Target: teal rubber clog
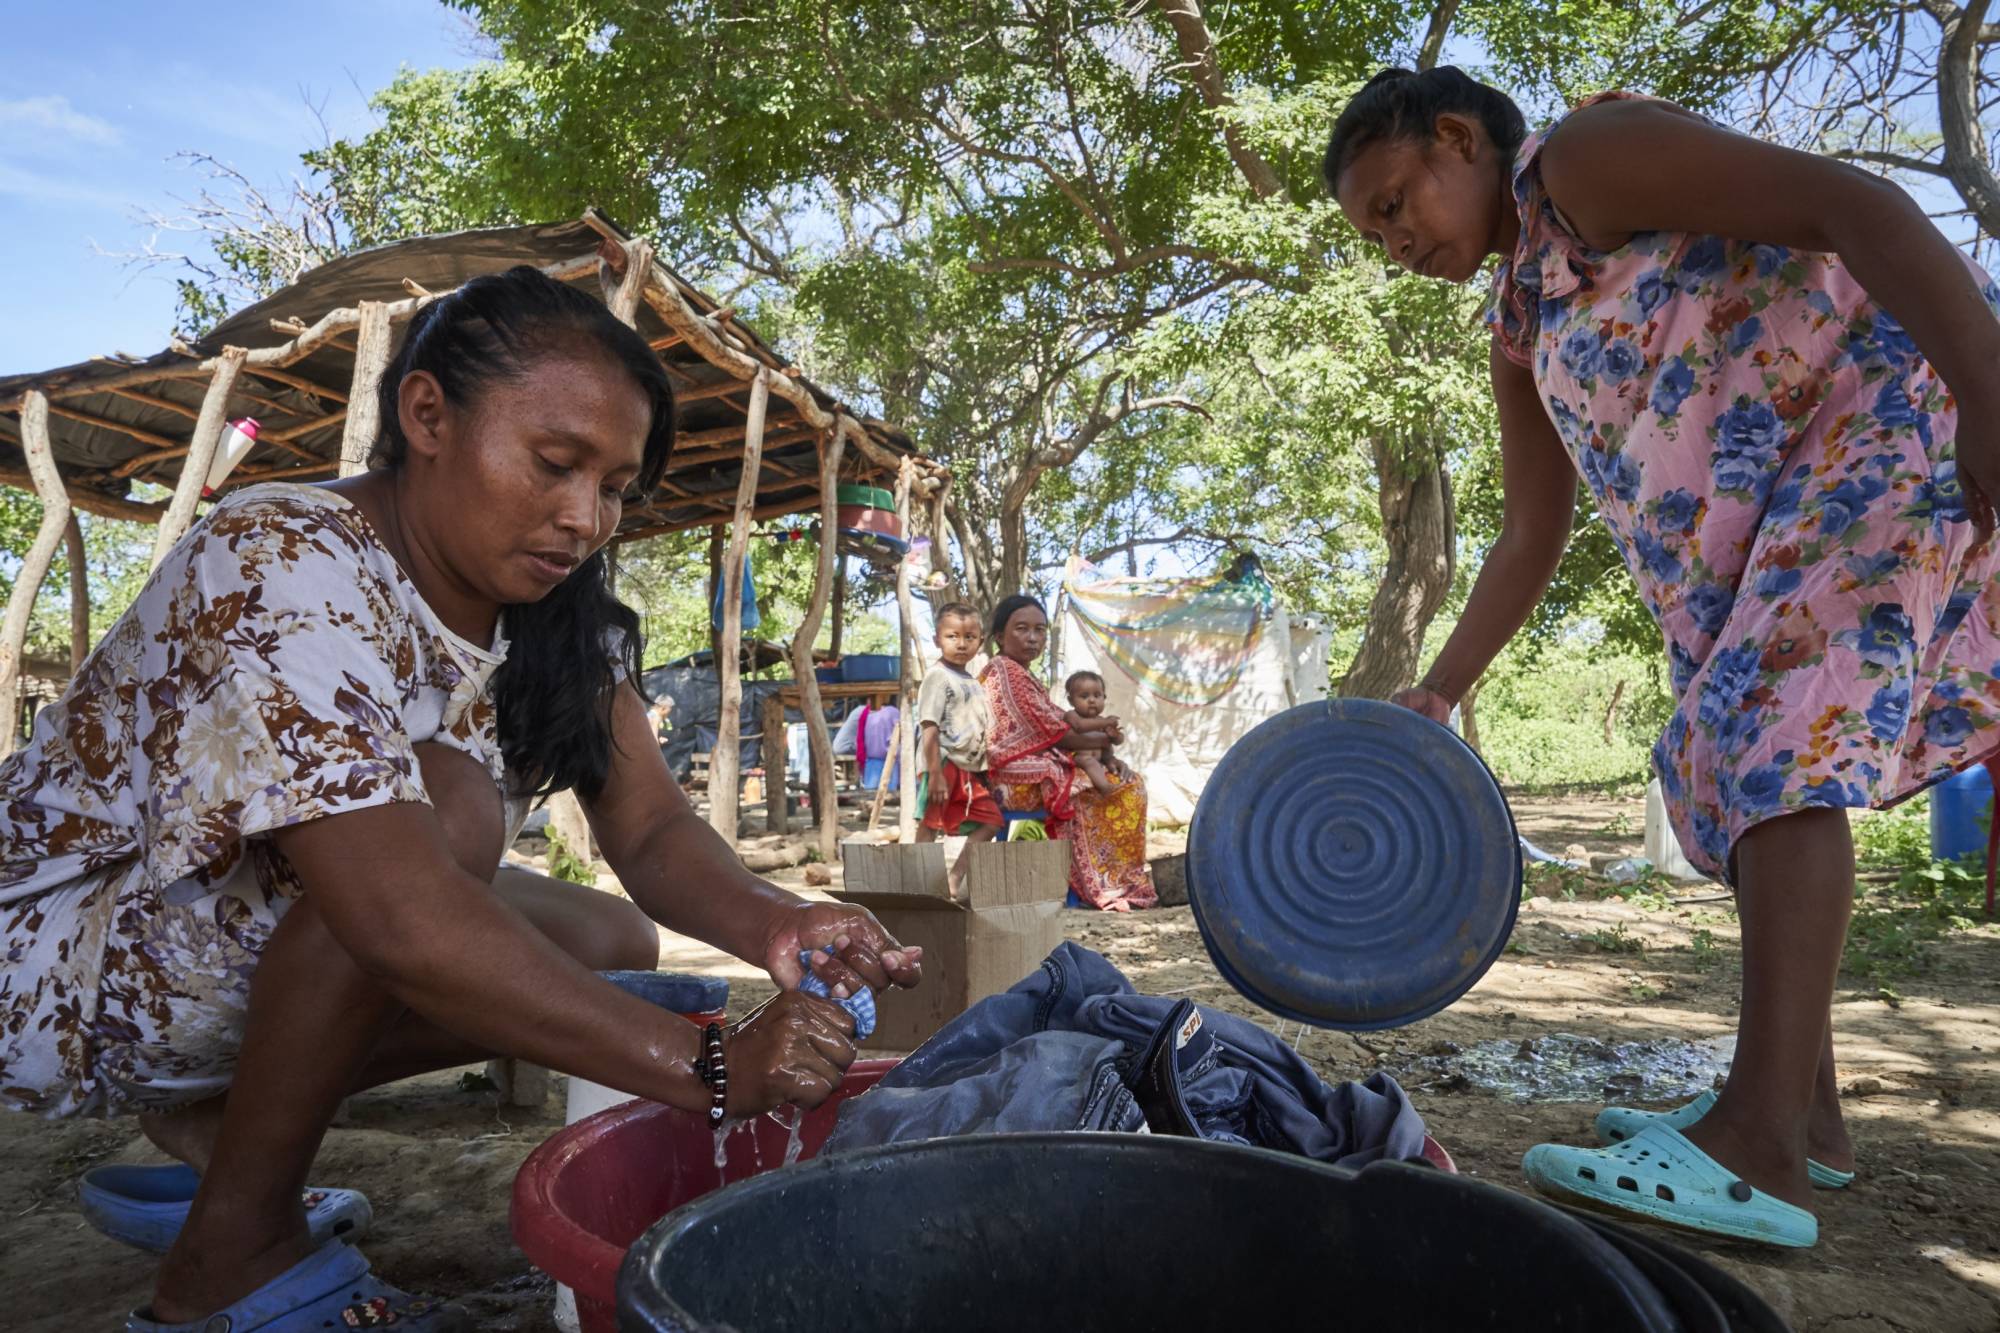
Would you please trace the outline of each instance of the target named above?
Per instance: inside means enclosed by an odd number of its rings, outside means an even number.
[[[1557,1201],[1703,1234],[1791,1248],[1809,1248],[1817,1242],[1818,1227],[1815,1215],[1749,1186],[1694,1145],[1677,1130],[1656,1122],[1616,1146],[1592,1150],[1545,1143],[1531,1148],[1523,1159],[1523,1172],[1537,1191]]]
[[[1600,1141],[1608,1145],[1624,1142],[1648,1126],[1663,1125],[1677,1131],[1684,1130],[1702,1118],[1715,1103],[1717,1094],[1710,1089],[1682,1106],[1669,1111],[1650,1111],[1625,1107],[1606,1107],[1596,1118],[1594,1129]],[[1818,1189],[1843,1189],[1855,1180],[1855,1172],[1839,1170],[1809,1158],[1807,1164],[1810,1181]]]

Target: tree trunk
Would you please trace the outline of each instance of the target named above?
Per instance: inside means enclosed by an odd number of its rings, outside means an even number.
[[[1614,743],[1614,732],[1617,714],[1627,687],[1627,682],[1622,678],[1617,681],[1603,720],[1602,736],[1604,744],[1608,747]]]
[[[842,655],[847,597],[847,555],[837,556],[837,572],[831,595],[832,599],[830,641],[830,655],[837,660]]]
[[[760,370],[750,384],[741,470],[722,573],[723,620],[721,634],[717,741],[711,753],[708,790],[710,823],[734,849],[739,835],[742,634],[745,566],[754,513],[770,387],[770,374]]]
[[[1979,40],[1990,0],[1974,0],[1953,17],[1939,17],[1943,37],[1938,74],[1938,105],[1945,174],[1986,234],[2000,237],[2000,184],[1989,163],[1979,119],[1978,90],[1981,49]]]
[[[1468,747],[1476,753],[1482,753],[1476,718],[1476,702],[1482,687],[1484,677],[1479,681],[1474,683],[1465,693],[1459,704],[1462,737]]]
[[[1345,697],[1385,698],[1417,680],[1425,632],[1450,589],[1455,561],[1455,517],[1449,479],[1443,465],[1427,447],[1418,451],[1418,459],[1407,461],[1390,441],[1376,442],[1380,510],[1388,558],[1383,577],[1372,600],[1362,644],[1338,692]]]
[[[1003,502],[1000,518],[1001,547],[996,570],[991,580],[990,595],[995,602],[1024,590],[1027,562],[1028,535],[1025,510],[1032,487],[1030,483],[1020,488],[1018,496],[1010,492]]]

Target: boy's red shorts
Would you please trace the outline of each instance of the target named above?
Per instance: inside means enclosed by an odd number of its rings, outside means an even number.
[[[978,775],[969,774],[947,760],[942,765],[947,790],[942,801],[935,792],[928,793],[929,800],[922,822],[925,827],[944,833],[956,835],[967,822],[997,827],[1003,824],[1003,815],[991,792]]]

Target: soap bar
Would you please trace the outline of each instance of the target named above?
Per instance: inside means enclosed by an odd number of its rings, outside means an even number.
[[[854,1039],[858,1042],[871,1037],[876,1025],[876,1008],[874,993],[865,986],[847,998],[834,1000],[853,1017],[855,1026]],[[806,972],[798,989],[803,993],[821,998],[831,998],[828,985],[810,970],[811,952],[800,953],[800,961]]]

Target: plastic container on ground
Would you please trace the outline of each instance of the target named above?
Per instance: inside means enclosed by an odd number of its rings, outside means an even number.
[[[1664,875],[1677,880],[1703,880],[1709,878],[1688,860],[1671,825],[1665,805],[1662,784],[1655,776],[1648,782],[1645,800],[1644,857]]]
[[[1993,783],[1991,775],[1983,765],[1975,765],[1932,787],[1929,814],[1932,857],[1943,860],[1952,860],[1970,853],[1985,853],[1988,841],[1988,828],[1993,812]]]
[[[586,1333],[617,1333],[614,1299],[616,1277],[627,1248],[661,1217],[726,1184],[732,1184],[784,1165],[791,1138],[789,1125],[768,1114],[744,1123],[725,1137],[723,1166],[717,1169],[715,1134],[701,1114],[654,1103],[633,1101],[601,1112],[557,1132],[528,1157],[517,1175],[510,1209],[513,1238],[530,1260],[574,1294],[570,1326]],[[831,1133],[842,1101],[869,1089],[897,1062],[892,1059],[857,1060],[829,1101],[798,1120],[799,1161],[813,1158]],[[1425,1159],[1447,1174],[1457,1170],[1445,1148],[1426,1138]]]
[[[1176,1137],[1080,1133],[989,1136],[915,1142],[843,1154],[722,1190],[668,1215],[632,1246],[618,1278],[617,1307],[621,1333],[845,1333],[862,1326],[874,1333],[1012,1333],[1034,1329],[1307,1329],[1351,1325],[1424,1333],[1434,1330],[1776,1330],[1784,1325],[1742,1284],[1674,1246],[1592,1224],[1524,1195],[1408,1163],[1379,1163],[1354,1171],[1270,1151]]]

